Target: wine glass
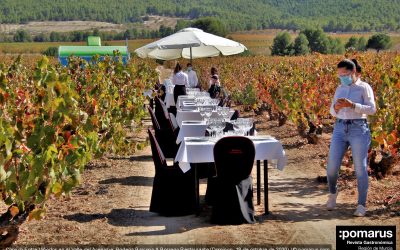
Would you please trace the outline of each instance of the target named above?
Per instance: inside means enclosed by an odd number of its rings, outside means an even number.
[[[212,121],[210,120],[209,119],[206,123],[207,127],[206,126],[206,131],[207,131],[209,136],[212,137],[212,134],[213,130],[211,125]]]
[[[223,107],[222,110],[222,115],[226,121],[229,121],[230,119],[230,108],[228,107]]]
[[[207,126],[207,131],[209,131],[211,137],[214,137],[214,132],[216,129],[216,122],[214,118],[213,119],[209,119],[207,122],[208,128]]]
[[[218,105],[220,102],[220,100],[218,99],[213,99],[212,102],[213,105],[218,106]]]
[[[239,118],[237,119],[238,125],[240,128],[243,135],[246,135],[247,129],[248,124],[247,126],[248,120],[245,118]]]
[[[202,108],[204,109],[206,119],[208,120],[212,115],[212,108],[206,107]]]
[[[216,130],[219,138],[222,134],[224,129],[225,129],[226,125],[225,120],[220,118],[216,119]]]
[[[205,102],[205,99],[204,98],[200,98],[200,105],[204,106]]]
[[[247,121],[247,131],[248,135],[250,135],[250,131],[253,127],[254,121],[252,118],[248,118]]]
[[[223,117],[223,111],[222,107],[217,107],[216,110],[218,117]]]
[[[236,120],[231,122],[233,126],[233,128],[235,132],[235,134],[239,135],[243,135],[242,129],[241,122],[240,120]]]
[[[243,130],[245,135],[249,135],[249,132],[252,127],[252,119],[250,118],[242,118],[241,120],[243,124]]]
[[[202,120],[205,120],[206,114],[205,108],[203,107],[199,107],[200,116],[202,117]]]

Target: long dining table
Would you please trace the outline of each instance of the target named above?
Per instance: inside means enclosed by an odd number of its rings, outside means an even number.
[[[181,109],[177,110],[177,112],[176,119],[179,127],[181,127],[184,120],[185,121],[203,121],[203,119],[201,115],[200,116],[200,111],[196,109],[192,109],[191,108],[187,109]],[[212,111],[211,118],[222,118],[222,116],[217,113],[219,112],[215,111]],[[230,110],[229,113],[229,117],[230,119],[233,115],[235,111],[234,110]]]
[[[253,142],[256,150],[255,159],[257,163],[257,204],[261,205],[261,160],[264,164],[264,210],[265,214],[269,214],[268,189],[268,161],[273,160],[277,161],[276,167],[280,170],[282,170],[286,164],[287,160],[282,144],[274,138],[269,136],[248,136]],[[197,171],[197,163],[213,163],[214,161],[213,149],[217,140],[214,138],[204,137],[185,137],[180,146],[174,161],[179,162],[179,166],[183,172],[188,172],[193,166],[194,168],[197,206],[199,212],[199,181]]]

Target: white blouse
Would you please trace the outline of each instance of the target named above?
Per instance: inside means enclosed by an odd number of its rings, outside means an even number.
[[[185,73],[181,71],[179,71],[179,72],[173,75],[172,79],[172,83],[175,85],[185,85],[187,88],[189,85],[188,75]]]
[[[376,111],[376,107],[373,90],[369,84],[358,79],[355,83],[353,83],[349,86],[340,85],[337,89],[330,109],[330,113],[335,117],[342,119],[366,119],[368,115],[373,115]],[[349,108],[342,108],[337,114],[334,109],[335,102],[340,98],[346,98],[350,100],[355,103],[355,109]]]

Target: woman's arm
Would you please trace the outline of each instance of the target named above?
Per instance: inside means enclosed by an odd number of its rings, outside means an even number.
[[[373,90],[369,84],[365,84],[363,99],[364,99],[364,104],[356,103],[355,102],[355,107],[354,111],[358,113],[370,115],[372,115],[376,113],[376,107]]]

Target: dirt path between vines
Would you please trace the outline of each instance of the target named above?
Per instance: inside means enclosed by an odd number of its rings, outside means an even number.
[[[162,217],[148,211],[150,202],[154,172],[154,168],[149,147],[128,157],[105,157],[90,164],[83,175],[82,185],[74,191],[70,199],[52,200],[48,203],[48,211],[45,219],[40,221],[31,221],[24,224],[17,244],[202,244],[330,244],[335,247],[335,225],[400,225],[399,211],[386,211],[373,199],[383,190],[400,190],[399,174],[387,180],[376,182],[371,177],[370,184],[371,194],[368,199],[370,212],[366,218],[356,218],[352,216],[356,201],[356,186],[350,181],[338,197],[339,206],[337,210],[329,212],[325,209],[327,194],[326,184],[317,182],[317,176],[325,174],[320,162],[327,158],[329,135],[325,135],[319,145],[308,145],[304,139],[299,137],[295,128],[289,124],[279,128],[276,121],[269,121],[263,116],[257,116],[257,128],[259,134],[268,134],[274,136],[283,143],[288,159],[288,164],[284,170],[280,171],[271,167],[269,171],[270,215],[263,215],[263,204],[256,206],[257,223],[250,225],[246,224],[237,226],[221,226],[210,224],[210,208],[204,208],[200,216],[170,217]],[[201,194],[205,195],[206,183],[201,182]],[[400,237],[397,237],[397,244],[400,244]]]

